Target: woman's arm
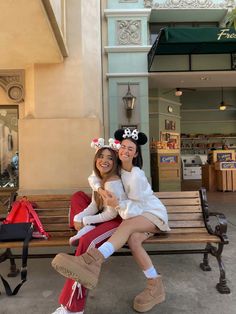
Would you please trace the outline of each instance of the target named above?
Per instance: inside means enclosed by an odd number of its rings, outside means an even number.
[[[86,216],[95,215],[98,211],[97,205],[93,197],[92,200],[88,207],[83,210],[83,211],[78,214],[74,216],[74,221],[77,222],[82,222],[82,219]]]
[[[143,210],[143,209],[139,201],[135,201],[127,199],[125,200],[118,200],[118,198],[112,192],[106,199],[107,204],[115,209],[119,214],[122,218],[122,219],[126,219],[134,217],[142,214]]]
[[[101,186],[101,179],[96,176],[94,172],[93,170],[93,172],[88,178],[88,180],[89,184],[93,191],[97,191],[101,197],[103,197],[107,195],[107,191],[104,190]]]
[[[122,183],[120,181],[120,186],[118,194],[117,193],[117,189],[115,192],[114,190],[109,192],[103,199],[106,204],[111,207],[115,209],[123,219],[126,219],[140,215],[143,211],[143,209],[140,201],[132,200],[128,199],[126,194],[124,191]]]
[[[88,216],[83,218],[83,221],[84,225],[91,224],[99,223],[111,220],[115,218],[118,214],[118,213],[113,207],[109,206],[106,205],[106,202],[104,202],[105,205],[104,210],[102,213],[92,216]],[[115,176],[111,178],[105,184],[105,191],[107,192],[105,197],[102,199],[106,199],[106,195],[107,197],[110,193],[114,193],[119,200],[126,198],[126,197],[121,180],[118,176]]]
[[[84,225],[88,225],[93,224],[100,223],[114,219],[118,214],[118,212],[112,208],[111,207],[107,207],[102,213],[90,216],[83,217],[82,221]]]

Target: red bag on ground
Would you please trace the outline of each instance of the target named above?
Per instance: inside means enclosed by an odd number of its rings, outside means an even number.
[[[69,214],[69,224],[70,228],[73,228],[74,226],[74,216],[82,211],[89,205],[91,201],[91,197],[90,197],[85,193],[83,191],[79,191],[75,193],[74,193],[71,198],[71,202]]]
[[[3,222],[4,224],[21,223],[33,223],[34,227],[33,238],[45,238],[45,239],[49,238],[49,234],[45,231],[41,222],[37,214],[32,205],[27,199],[28,198],[24,197],[19,201],[15,201],[12,205],[12,208],[6,218]]]

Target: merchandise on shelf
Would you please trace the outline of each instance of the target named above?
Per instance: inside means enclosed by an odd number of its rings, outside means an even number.
[[[181,148],[182,152],[189,153],[202,153],[207,154],[210,149],[236,149],[236,135],[235,133],[227,134],[210,134],[206,135],[202,134],[183,134],[182,132],[181,137]]]

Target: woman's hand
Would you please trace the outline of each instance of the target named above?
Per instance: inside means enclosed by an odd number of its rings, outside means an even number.
[[[108,192],[104,195],[103,200],[104,200],[104,204],[113,208],[117,207],[118,205],[119,207],[119,203],[117,198],[114,193],[110,192],[106,191]]]
[[[107,193],[110,193],[108,192],[102,188],[100,187],[97,191],[100,196],[104,199],[107,195]]]
[[[79,221],[74,221],[74,227],[77,231],[81,230],[84,226],[82,221],[78,222]]]

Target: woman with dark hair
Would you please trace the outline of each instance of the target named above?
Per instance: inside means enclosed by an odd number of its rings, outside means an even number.
[[[61,253],[56,256],[52,262],[52,266],[65,277],[72,278],[81,283],[89,289],[94,288],[97,284],[102,262],[128,242],[136,261],[143,271],[147,279],[147,286],[140,294],[135,297],[133,305],[134,309],[139,312],[145,312],[151,309],[157,304],[165,300],[165,293],[161,275],[155,269],[149,256],[141,245],[143,241],[155,233],[162,231],[169,231],[167,211],[165,207],[161,202],[154,194],[143,171],[141,170],[142,160],[140,145],[144,145],[148,140],[145,134],[136,130],[132,131],[130,129],[120,130],[115,131],[115,138],[121,142],[121,146],[118,153],[121,164],[121,177],[128,200],[118,200],[114,194],[109,192],[104,193],[103,198],[108,206],[114,207],[125,220],[121,223],[113,235],[103,244],[97,249],[88,250],[86,253],[79,257],[74,257]],[[94,177],[94,188],[99,189],[99,181]],[[134,245],[137,240],[138,245]],[[90,177],[90,185],[92,180]]]

